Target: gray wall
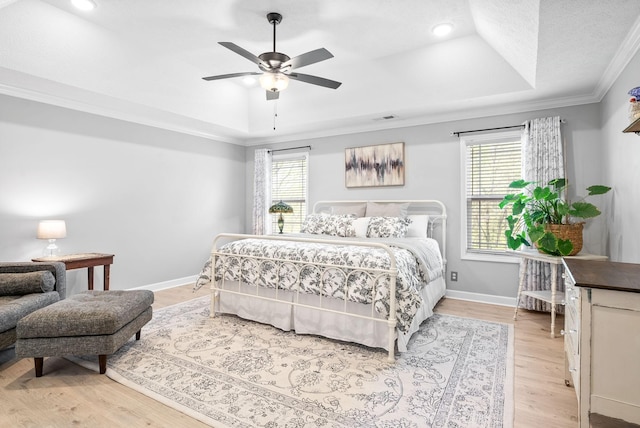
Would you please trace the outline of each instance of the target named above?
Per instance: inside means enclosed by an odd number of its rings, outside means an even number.
[[[620,132],[629,125],[627,110],[630,96],[627,94],[629,90],[640,85],[640,54],[636,54],[608,92],[601,103],[602,121],[602,163],[606,179],[614,187],[611,207],[607,216],[609,234],[606,236],[609,248],[609,253],[612,260],[621,262],[640,263],[640,241],[637,236],[640,225],[640,137],[632,133]]]
[[[251,231],[253,156],[254,147],[240,147],[5,96],[0,96],[0,261],[28,260],[40,254],[45,243],[34,238],[37,222],[44,218],[62,218],[67,221],[68,237],[60,242],[64,252],[111,252],[117,255],[112,270],[112,288],[121,289],[176,281],[196,275],[206,258],[214,235],[223,231],[234,232]],[[276,148],[310,144],[310,203],[325,199],[440,199],[446,204],[449,214],[448,252],[449,270],[459,271],[459,281],[447,284],[451,290],[499,296],[515,297],[518,265],[460,260],[460,151],[458,139],[449,134],[454,131],[518,124],[529,118],[559,115],[568,122],[562,126],[567,145],[569,178],[575,185],[572,192],[580,193],[588,185],[600,183],[621,186],[633,176],[636,181],[629,191],[638,188],[637,168],[619,172],[614,165],[605,176],[602,159],[606,149],[602,139],[600,104],[563,108],[299,141],[270,146]],[[405,141],[406,174],[405,187],[348,189],[344,185],[344,148],[385,143]],[[603,202],[598,204],[606,214],[586,225],[585,250],[594,253],[605,253],[608,230],[604,221],[615,215],[630,216],[628,205],[610,213]],[[83,289],[86,281],[84,271],[70,271],[71,292]],[[618,156],[628,163],[634,161],[621,149]],[[620,138],[624,122],[610,132]],[[629,259],[639,255],[622,249]],[[625,93],[633,85],[623,84]],[[96,281],[100,287],[100,273],[98,269]],[[626,173],[622,179],[611,176]],[[616,189],[615,200],[623,189]],[[635,143],[636,135],[627,136]],[[627,221],[627,227],[638,222]]]
[[[572,189],[572,193],[584,194],[584,188],[601,182],[603,175],[600,165],[601,141],[599,104],[578,106],[420,126],[307,140],[270,146],[276,148],[311,145],[309,172],[309,196],[311,205],[318,200],[335,199],[439,199],[445,203],[449,216],[447,244],[448,270],[459,272],[459,280],[455,282],[448,281],[448,288],[452,290],[498,296],[515,297],[517,289],[517,264],[461,260],[460,229],[461,192],[460,149],[458,138],[450,135],[452,131],[488,128],[520,124],[528,119],[557,115],[566,120],[562,128],[567,146],[569,178],[575,185]],[[344,184],[344,148],[378,144],[405,141],[405,185],[401,187],[347,189]],[[600,218],[588,224],[585,231],[585,250],[594,253],[602,253],[605,249],[601,238],[604,226],[604,219]],[[247,216],[245,226],[251,231],[251,202],[254,146],[247,149]]]
[[[208,256],[214,235],[222,231],[241,232],[245,218],[245,148],[7,96],[0,96],[0,261],[24,261],[40,256],[46,243],[34,237],[39,219],[56,218],[67,220],[67,238],[58,241],[63,253],[88,252],[104,252],[116,254],[111,271],[111,289],[125,289],[174,281],[197,275]],[[86,288],[86,270],[68,271],[70,292],[74,293]],[[96,285],[102,289],[102,268],[96,268]]]

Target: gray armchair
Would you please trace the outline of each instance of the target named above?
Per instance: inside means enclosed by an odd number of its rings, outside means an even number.
[[[0,349],[4,349],[16,342],[16,325],[21,318],[39,309],[66,298],[66,272],[64,263],[58,262],[18,262],[12,263],[0,262]],[[36,273],[40,273],[42,286],[35,282]]]

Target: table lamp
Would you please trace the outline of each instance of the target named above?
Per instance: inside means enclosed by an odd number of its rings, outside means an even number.
[[[283,213],[293,213],[292,207],[280,200],[279,202],[273,205],[269,209],[269,213],[278,213],[279,217],[277,221],[280,235],[283,233],[284,222]]]
[[[47,239],[49,242],[48,246],[44,249],[43,254],[46,257],[54,257],[59,255],[59,248],[56,244],[56,239],[66,238],[66,224],[64,220],[44,220],[39,222],[37,230],[37,239]]]

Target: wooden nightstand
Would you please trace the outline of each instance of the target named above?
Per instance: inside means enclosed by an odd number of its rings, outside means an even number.
[[[51,257],[44,257],[32,259],[33,262],[53,261],[64,262],[66,270],[70,270],[84,268],[88,268],[88,289],[93,291],[94,269],[95,266],[103,266],[104,282],[104,290],[109,290],[110,270],[110,266],[113,262],[114,254],[92,253],[82,253],[80,254],[73,254]]]

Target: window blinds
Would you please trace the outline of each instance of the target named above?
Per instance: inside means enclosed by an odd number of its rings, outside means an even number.
[[[307,155],[293,157],[289,156],[281,158],[274,156],[272,162],[272,168],[271,205],[281,200],[289,205],[293,208],[293,213],[289,214],[284,214],[285,222],[284,232],[299,232],[303,221],[307,213]],[[277,230],[277,216],[272,216],[272,230]]]
[[[485,141],[467,145],[466,158],[466,190],[467,212],[467,251],[501,251],[507,248],[504,234],[507,213],[498,207],[499,203],[507,193],[511,192],[508,186],[513,181],[521,178],[521,144],[520,140],[504,142]]]

